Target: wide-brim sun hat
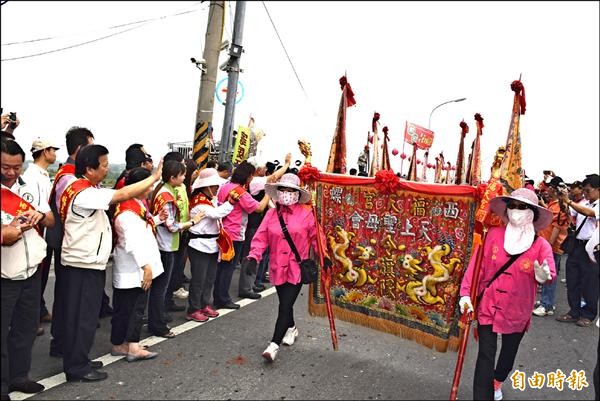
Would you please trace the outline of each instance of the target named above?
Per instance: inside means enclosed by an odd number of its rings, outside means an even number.
[[[299,186],[300,180],[298,176],[291,173],[287,173],[282,176],[278,182],[272,183],[267,183],[265,186],[265,193],[270,196],[270,198],[277,202],[278,198],[278,187],[292,188],[298,190],[300,194],[299,203],[303,204],[308,202],[311,198],[310,193],[305,189]]]
[[[199,172],[198,176],[192,185],[192,191],[198,188],[214,186],[218,186],[228,181],[220,177],[217,170],[213,168],[205,168]]]
[[[553,218],[552,212],[545,208],[539,206],[537,196],[534,191],[526,188],[521,188],[514,190],[509,196],[499,196],[492,199],[489,205],[490,210],[500,217],[504,223],[508,223],[508,217],[506,212],[507,204],[510,200],[515,200],[529,205],[537,209],[538,213],[538,218],[533,223],[535,230],[538,231],[545,228],[552,222]]]

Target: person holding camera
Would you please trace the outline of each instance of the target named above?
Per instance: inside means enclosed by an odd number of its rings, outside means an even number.
[[[16,112],[12,112],[5,114],[1,115],[0,120],[0,129],[2,133],[2,137],[8,139],[15,139],[14,134],[14,130],[19,126],[20,122],[16,115]]]
[[[574,249],[569,254],[566,264],[567,296],[570,309],[567,313],[556,318],[559,322],[574,323],[581,327],[589,327],[598,314],[599,284],[599,272],[598,265],[591,262],[585,249],[585,245],[592,235],[596,227],[600,213],[599,199],[600,177],[596,174],[590,174],[582,183],[584,195],[586,200],[583,204],[574,202],[569,198],[566,190],[561,190],[560,199],[571,208],[571,215],[576,217],[576,227],[577,232]],[[586,305],[581,306],[582,295]]]
[[[277,183],[266,183],[265,188],[265,193],[277,203],[276,208],[268,210],[252,241],[250,251],[242,266],[242,274],[255,273],[265,250],[269,248],[269,275],[271,283],[275,286],[279,301],[278,314],[272,338],[262,355],[269,363],[274,361],[281,345],[292,345],[299,334],[294,321],[293,308],[302,286],[300,266],[288,242],[282,233],[282,219],[301,259],[309,259],[311,245],[314,250],[318,249],[316,221],[310,205],[304,205],[312,199],[310,193],[299,185],[300,181],[298,176],[287,172]],[[325,257],[325,263],[327,267],[331,266],[331,261]]]
[[[537,233],[547,240],[552,247],[553,256],[556,268],[557,276],[559,272],[561,258],[564,252],[559,248],[566,237],[568,228],[570,224],[570,218],[566,204],[559,199],[559,188],[567,188],[561,177],[555,176],[548,182],[547,193],[549,202],[546,208],[552,212],[553,218],[551,224]],[[542,284],[542,290],[539,305],[531,312],[537,316],[550,316],[554,314],[554,305],[557,280]]]

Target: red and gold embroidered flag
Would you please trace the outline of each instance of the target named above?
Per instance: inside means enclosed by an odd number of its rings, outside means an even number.
[[[342,76],[339,81],[341,86],[342,93],[340,101],[335,131],[331,147],[326,171],[331,173],[346,174],[346,169],[347,165],[346,160],[346,114],[347,108],[356,104],[353,92],[350,85],[347,81],[346,76]]]
[[[330,285],[333,311],[338,318],[411,339],[439,351],[456,350],[459,344],[458,313],[457,305],[461,280],[471,253],[471,244],[477,200],[477,189],[466,185],[441,185],[401,181],[391,171],[380,171],[375,178],[367,178],[320,174],[316,179],[317,218],[327,238],[328,252],[333,262]],[[325,316],[326,308],[320,280],[310,287],[309,310],[311,314]]]
[[[481,182],[481,142],[482,130],[484,126],[482,117],[480,113],[476,113],[474,117],[476,121],[477,129],[477,133],[473,143],[472,150],[471,160],[470,165],[469,180],[468,184],[475,186],[479,185]]]
[[[520,130],[520,115],[525,114],[526,105],[525,94],[525,90],[520,80],[511,82],[511,89],[515,92],[509,130],[505,148],[506,153],[502,164],[500,180],[505,189],[505,193],[509,193],[516,189],[523,187],[524,181],[522,166]]]

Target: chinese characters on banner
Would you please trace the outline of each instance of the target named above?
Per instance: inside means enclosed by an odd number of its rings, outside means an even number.
[[[331,296],[335,317],[412,339],[440,351],[458,349],[458,300],[460,284],[470,255],[477,199],[472,187],[411,183],[395,193],[387,195],[379,193],[372,183],[371,184],[318,182],[316,186],[317,214],[327,240],[328,251],[334,264],[331,281]],[[310,313],[323,315],[324,296],[318,280],[318,286],[313,286],[309,307]]]
[[[237,165],[248,158],[250,147],[250,130],[248,127],[240,126],[239,125],[235,141],[232,158],[232,164]]]
[[[404,141],[410,144],[416,144],[419,149],[428,149],[431,147],[434,137],[434,132],[430,130],[410,122],[406,122],[405,125]]]

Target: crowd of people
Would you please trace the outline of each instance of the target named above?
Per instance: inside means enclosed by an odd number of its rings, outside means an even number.
[[[287,210],[295,205],[306,214],[311,206],[297,204],[309,200],[300,186],[288,153],[283,164],[269,162],[261,167],[246,161],[235,167],[229,162],[217,163],[212,161],[203,169],[176,151],[165,154],[157,166],[142,144],[134,143],[125,152],[126,166],[113,188],[102,187],[109,170],[109,149],[95,142],[95,135],[85,127],[71,127],[64,138],[68,156],[51,180],[48,167],[56,162],[56,151],[63,146],[38,137],[31,146],[33,161],[23,173],[26,154],[13,133],[17,126],[8,115],[2,117],[2,372],[1,400],[9,399],[9,392],[38,393],[45,387],[29,378],[32,346],[36,336],[44,333],[41,323],[51,322],[50,356],[61,358],[67,381],[93,382],[107,378],[100,362],[91,360],[89,355],[100,317],[111,314],[111,355],[123,355],[128,362],[151,359],[159,355],[140,345],[142,327],[146,323],[149,334],[169,338],[176,337],[168,324],[174,319],[169,312],[184,311],[187,320],[204,322],[219,315],[219,308],[238,309],[229,293],[234,269],[246,266],[238,283],[238,297],[257,299],[271,276],[282,303],[272,342],[292,344],[280,335],[281,330],[298,334],[292,317],[295,298],[285,287],[300,288],[300,267],[294,259],[284,260],[272,238],[258,230],[270,211],[282,208],[287,219]],[[46,307],[43,295],[53,257],[55,274],[54,301],[50,312]],[[314,231],[307,230],[307,226],[294,223],[289,228],[290,234],[301,243],[315,242]],[[112,254],[113,258],[112,277],[112,308],[105,290],[106,268]],[[275,357],[270,342],[263,356],[271,362]],[[281,205],[279,190],[287,196],[303,193]],[[278,272],[282,265],[291,274],[284,278]],[[191,277],[185,277],[184,268],[189,259]],[[175,299],[187,299],[187,307],[177,303]],[[260,239],[260,248],[252,242],[255,236]],[[291,176],[297,185],[289,185]],[[182,285],[188,281],[189,291]]]
[[[317,249],[318,232],[310,204],[312,195],[302,187],[288,153],[283,164],[268,163],[258,166],[247,161],[237,164],[211,162],[201,169],[178,152],[167,152],[156,165],[142,144],[134,143],[125,152],[126,166],[113,188],[102,187],[109,168],[109,149],[95,142],[94,134],[85,127],[71,127],[64,138],[68,156],[51,181],[47,168],[56,162],[56,150],[64,146],[38,137],[30,147],[33,163],[23,172],[26,154],[13,133],[19,122],[2,115],[2,173],[2,367],[1,396],[4,401],[12,390],[35,394],[45,388],[28,377],[34,338],[43,333],[42,322],[51,322],[50,356],[61,358],[67,381],[93,382],[107,378],[100,362],[89,359],[100,317],[111,313],[111,354],[124,356],[128,362],[152,359],[159,355],[139,345],[144,323],[151,335],[167,338],[176,337],[169,324],[173,319],[169,312],[184,311],[187,320],[204,322],[219,315],[219,309],[239,309],[230,294],[233,271],[239,269],[238,297],[259,299],[267,281],[275,287],[279,302],[273,335],[262,355],[268,361],[274,361],[282,345],[293,345],[300,332],[294,320],[294,305],[301,288],[300,261]],[[536,188],[531,180],[511,194],[493,199],[490,207],[506,224],[490,230],[484,243],[477,303],[470,299],[475,257],[471,258],[460,289],[460,309],[476,313],[480,340],[473,387],[474,399],[502,399],[501,385],[512,369],[521,339],[531,323],[531,316],[553,316],[558,273],[562,257],[566,259],[566,281],[569,309],[555,320],[589,328],[598,314],[598,259],[599,175],[590,174],[581,182],[567,183],[550,171]],[[43,298],[52,259],[55,273],[54,300],[50,313]],[[112,254],[112,308],[104,291],[107,265]],[[566,252],[561,246],[572,230],[574,246]],[[495,362],[498,333],[503,337],[499,359]],[[185,277],[184,268],[189,260],[191,277]],[[329,268],[332,262],[324,255],[324,268]],[[187,299],[187,307],[176,303],[176,299]],[[539,302],[535,303],[537,287],[541,290]]]

